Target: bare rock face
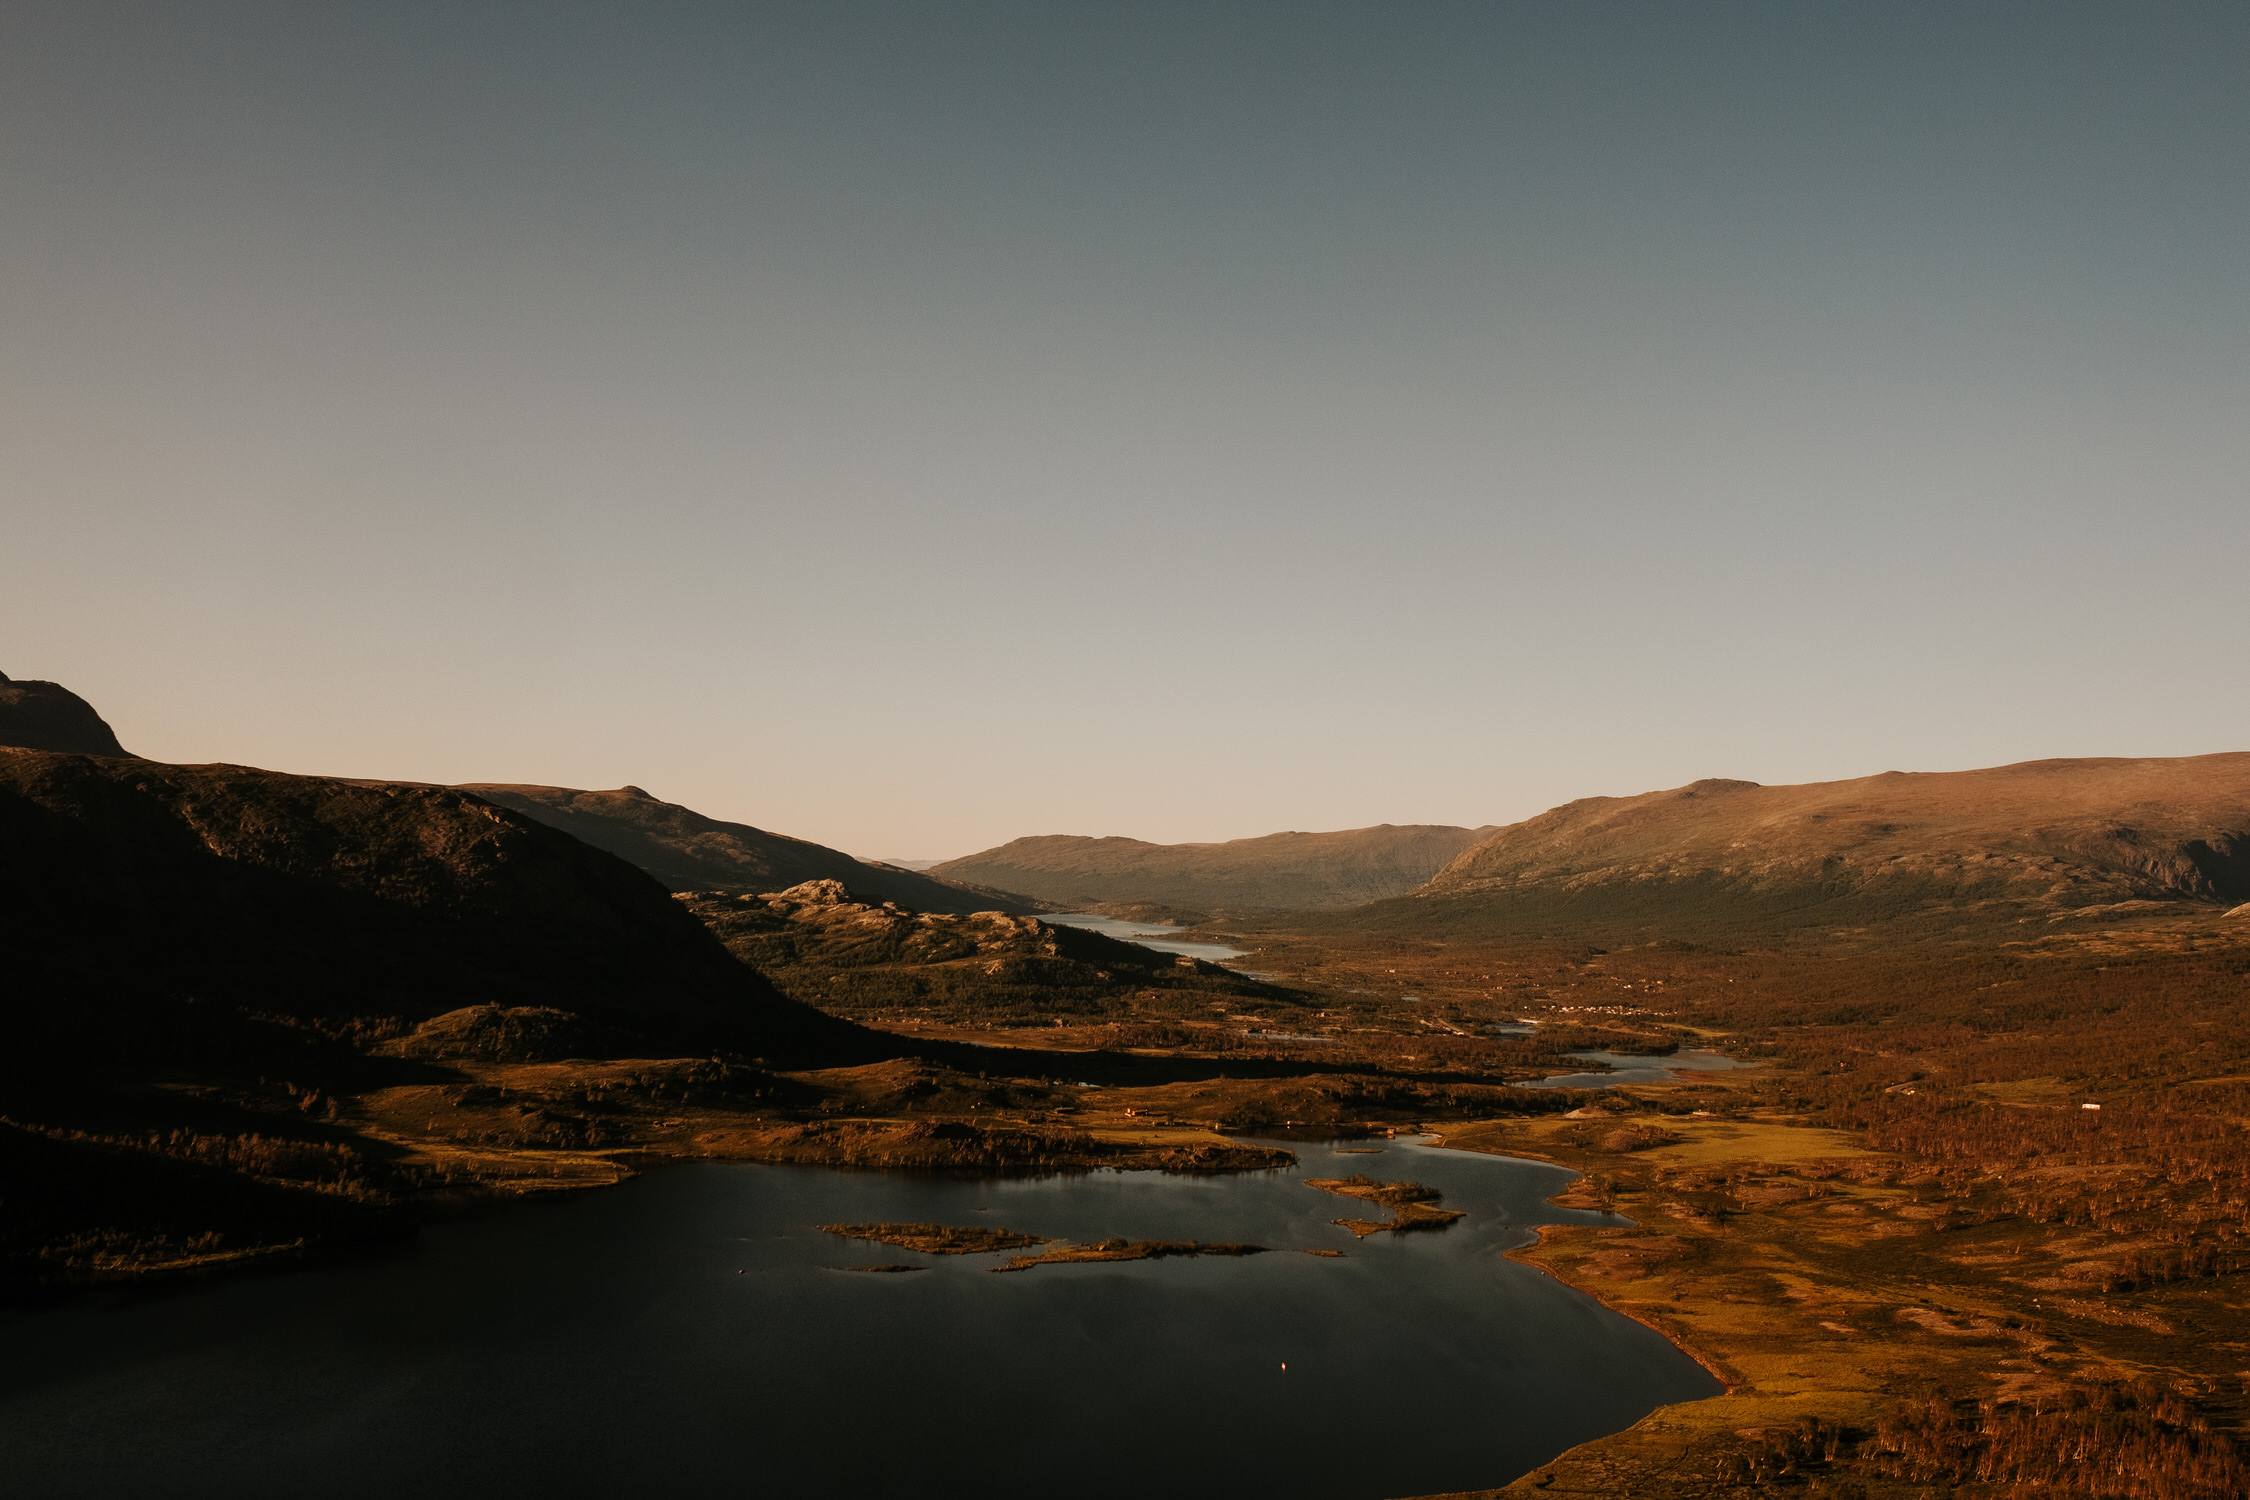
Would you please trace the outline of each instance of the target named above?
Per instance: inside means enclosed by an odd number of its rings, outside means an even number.
[[[810,906],[835,906],[855,903],[857,898],[842,882],[831,879],[819,879],[800,883],[776,894],[776,899],[791,901]]]
[[[112,730],[88,702],[56,683],[45,681],[15,681],[0,672],[0,745],[119,758],[130,758]]]

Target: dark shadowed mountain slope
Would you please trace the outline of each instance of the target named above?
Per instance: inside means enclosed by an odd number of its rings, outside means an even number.
[[[1505,935],[1544,932],[1739,931],[1902,923],[1935,931],[2103,915],[2128,902],[2223,908],[2250,901],[2250,753],[2182,758],[2052,760],[1953,773],[1889,773],[1850,781],[1773,787],[1719,779],[1633,797],[1583,799],[1498,831],[1458,857],[1421,892],[1353,914],[1351,923]]]
[[[87,702],[57,683],[42,681],[15,681],[0,673],[0,745],[113,757],[127,757],[111,728]]]
[[[880,1050],[866,1034],[782,998],[639,869],[532,820],[447,788],[350,782],[224,765],[188,766],[0,749],[0,907],[9,927],[0,1010],[16,1060],[37,1056],[39,1040],[105,1055],[204,1050],[223,1057],[251,1032],[293,1028],[362,1043],[468,1006],[530,1007],[560,1012],[641,1055],[723,1051],[826,1057]]]
[[[1490,830],[1430,825],[1383,826],[1325,833],[1288,832],[1221,843],[1161,845],[1120,837],[1043,836],[1027,838],[935,866],[931,873],[1002,886],[1066,905],[1149,904],[1243,913],[1337,908],[1397,895],[1421,885]]]
[[[774,892],[812,880],[837,880],[862,896],[940,915],[999,910],[1021,914],[1039,909],[1039,903],[1010,892],[866,862],[815,843],[712,818],[656,798],[636,786],[601,792],[515,784],[468,784],[459,788],[553,827],[634,863],[674,891]]]

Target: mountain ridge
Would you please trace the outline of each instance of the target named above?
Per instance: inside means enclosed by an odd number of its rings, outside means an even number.
[[[1460,854],[1419,891],[1368,910],[1359,921],[1490,932],[1532,927],[1742,926],[1775,928],[1907,918],[1932,922],[2045,920],[2137,903],[2183,903],[2222,908],[2250,901],[2250,751],[2199,756],[2050,759],[1956,772],[1892,772],[1841,781],[1770,787],[1718,777],[1634,796],[1580,799],[1499,830]]]
[[[297,775],[226,764],[191,766],[0,748],[0,902],[18,921],[9,964],[18,978],[17,1031],[102,1032],[105,1014],[229,1030],[235,1017],[283,1015],[320,1027],[413,1024],[468,1005],[528,1006],[568,1011],[646,1044],[703,1049],[844,1041],[848,1029],[789,1001],[729,954],[645,872],[534,820],[448,788]]]
[[[635,785],[601,791],[513,783],[466,783],[455,787],[560,830],[637,865],[671,890],[766,894],[818,879],[837,880],[859,894],[937,914],[958,915],[994,909],[1020,915],[1044,909],[1042,903],[1011,891],[863,860],[811,841],[714,818],[658,798]]]
[[[1439,825],[1384,825],[1327,832],[1284,832],[1253,838],[1211,843],[1156,844],[1128,838],[1063,835],[1030,836],[934,866],[930,873],[1000,885],[1064,905],[1159,905],[1225,913],[1247,913],[1340,908],[1403,893],[1423,883],[1489,830]]]

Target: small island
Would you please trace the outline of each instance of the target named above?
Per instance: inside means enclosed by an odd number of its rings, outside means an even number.
[[[1238,1257],[1267,1253],[1268,1247],[1248,1243],[1147,1240],[1129,1241],[1115,1237],[1085,1244],[1060,1244],[1039,1254],[1012,1256],[1006,1265],[992,1268],[1001,1272],[1027,1270],[1042,1264],[1139,1260],[1202,1255]]]
[[[816,1226],[829,1234],[886,1244],[927,1254],[948,1255],[983,1253],[1022,1248],[1049,1243],[1047,1238],[1014,1232],[1003,1228],[966,1227],[929,1224],[870,1223]]]
[[[1353,1217],[1330,1221],[1362,1238],[1380,1232],[1400,1233],[1440,1229],[1465,1216],[1463,1212],[1436,1207],[1443,1194],[1424,1185],[1407,1181],[1388,1181],[1357,1174],[1343,1178],[1308,1178],[1305,1185],[1328,1192],[1373,1203],[1389,1209],[1394,1217],[1387,1224]]]

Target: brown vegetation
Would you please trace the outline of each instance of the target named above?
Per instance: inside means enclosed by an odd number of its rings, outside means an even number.
[[[967,1227],[926,1224],[869,1223],[816,1226],[829,1234],[887,1244],[927,1254],[940,1255],[988,1253],[1050,1243],[1049,1239],[999,1228]]]
[[[1413,897],[1365,908],[1342,919],[1352,930],[1517,938],[1601,933],[1606,939],[1787,932],[1881,925],[1885,942],[1919,934],[1978,933],[2026,921],[2107,920],[2142,909],[2227,908],[2250,900],[2250,752],[2173,759],[2058,760],[1952,773],[1891,773],[1849,781],[1778,787],[1718,779],[1633,797],[1583,799],[1498,831],[1458,856]]]
[[[1463,1212],[1436,1207],[1442,1196],[1437,1190],[1413,1182],[1378,1180],[1359,1173],[1345,1178],[1307,1178],[1305,1186],[1377,1204],[1390,1209],[1393,1218],[1387,1223],[1358,1219],[1339,1219],[1332,1222],[1351,1231],[1359,1239],[1378,1232],[1401,1233],[1441,1229],[1466,1216]]]

